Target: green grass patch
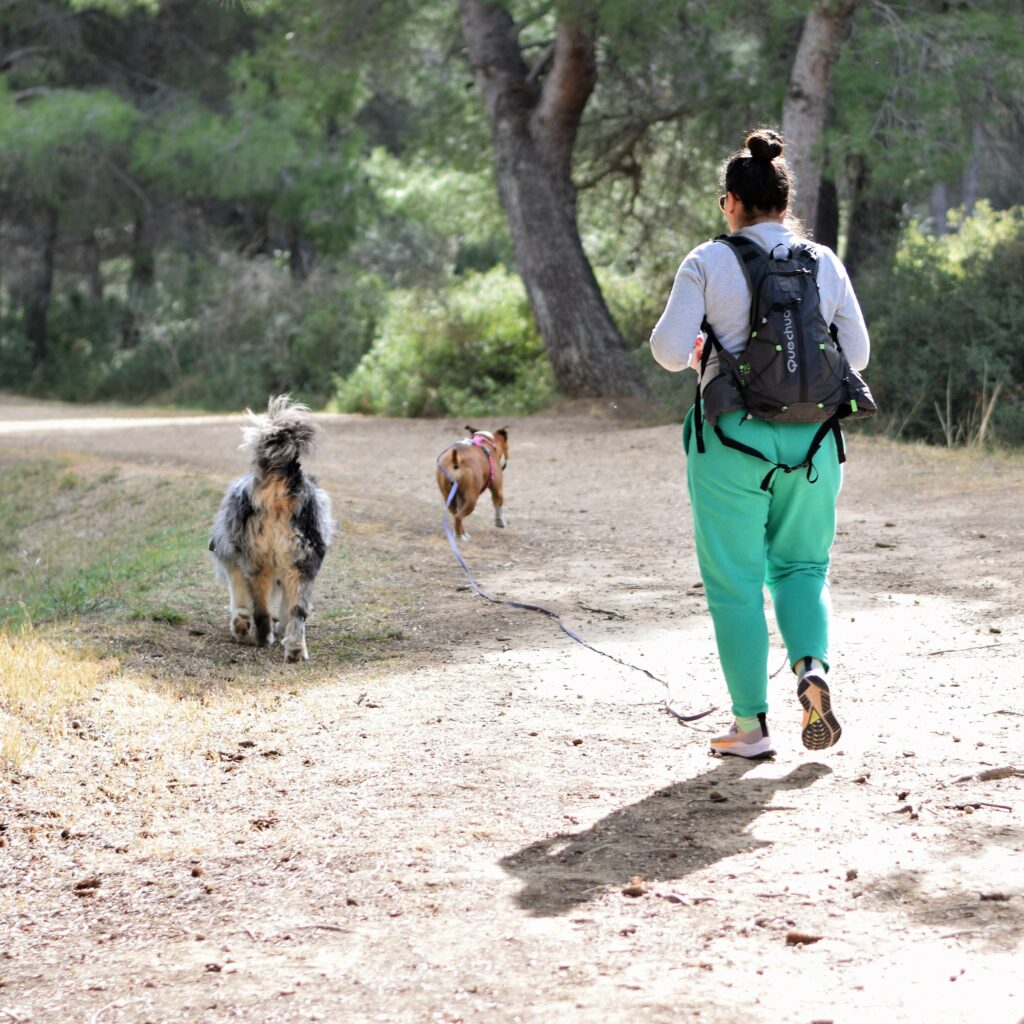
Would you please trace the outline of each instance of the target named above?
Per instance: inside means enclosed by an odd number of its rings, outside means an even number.
[[[0,626],[38,624],[102,612],[129,619],[150,618],[166,622],[184,622],[186,614],[173,597],[191,593],[195,574],[208,571],[205,554],[210,519],[218,497],[208,486],[186,481],[169,490],[145,476],[128,479],[110,471],[89,479],[59,460],[20,458],[0,461],[7,485],[0,500],[0,515],[8,541],[0,547]]]

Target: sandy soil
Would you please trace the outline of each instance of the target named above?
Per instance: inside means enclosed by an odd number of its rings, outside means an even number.
[[[799,709],[788,673],[773,681],[774,763],[710,760],[705,739],[729,721],[724,710],[689,728],[663,713],[661,685],[573,644],[546,618],[488,604],[468,591],[444,539],[432,459],[461,432],[457,423],[324,417],[326,439],[313,469],[331,493],[343,525],[309,630],[312,663],[291,670],[274,653],[239,650],[238,670],[260,675],[255,687],[204,669],[208,650],[227,644],[223,598],[210,578],[208,611],[121,655],[122,669],[102,685],[66,734],[0,789],[0,1021],[670,1022],[1019,1022],[1024,1020],[1024,778],[997,769],[1024,766],[1020,685],[1024,669],[1022,460],[852,440],[834,565],[836,707],[846,732],[837,750],[812,755],[799,745]],[[510,420],[511,458],[506,477],[509,530],[495,530],[483,505],[470,521],[469,564],[491,593],[555,607],[594,644],[669,681],[676,704],[697,709],[725,701],[695,567],[677,426],[639,427],[609,409]],[[173,418],[2,400],[0,447],[76,454],[132,472],[202,477],[222,485],[241,469],[237,418]],[[379,602],[390,635],[385,658],[316,673],[333,601]]]

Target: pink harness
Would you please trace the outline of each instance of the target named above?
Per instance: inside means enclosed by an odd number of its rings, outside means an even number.
[[[460,443],[473,445],[484,450],[487,457],[489,470],[489,477],[486,486],[489,488],[494,478],[494,468],[492,452],[497,450],[497,446],[495,442],[485,435],[477,433],[466,441]]]

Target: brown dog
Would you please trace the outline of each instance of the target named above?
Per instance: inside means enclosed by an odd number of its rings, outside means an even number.
[[[507,429],[503,428],[494,432],[479,430],[467,425],[468,437],[451,446],[440,458],[436,478],[443,498],[447,502],[454,480],[459,485],[450,507],[454,517],[456,538],[469,540],[469,536],[464,530],[463,521],[474,509],[485,490],[490,489],[495,513],[495,525],[501,529],[508,525],[503,510],[503,472],[508,460],[508,440]]]

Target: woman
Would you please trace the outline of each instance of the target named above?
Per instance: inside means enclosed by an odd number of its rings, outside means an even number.
[[[684,423],[683,437],[698,559],[722,668],[732,701],[734,722],[728,732],[711,740],[711,752],[751,758],[773,753],[767,725],[768,636],[762,590],[767,582],[803,709],[802,740],[808,749],[822,749],[836,744],[842,731],[832,709],[828,681],[830,608],[827,579],[830,549],[835,536],[835,506],[842,480],[837,431],[827,434],[807,473],[787,471],[804,465],[820,423],[772,422],[736,409],[718,415],[714,430],[702,430],[699,455],[692,409]],[[687,254],[678,271],[668,303],[650,338],[654,358],[671,372],[701,364],[703,394],[712,376],[706,359],[701,363],[704,324],[726,352],[739,357],[751,336],[751,286],[732,246],[708,241]],[[751,240],[773,259],[788,258],[790,247],[808,243],[786,219],[794,187],[778,133],[760,128],[724,165],[720,205],[730,232]],[[869,340],[861,311],[842,263],[828,247],[815,246],[819,308],[826,324],[834,324],[848,363],[856,371],[868,363]],[[765,476],[765,460],[787,470]],[[764,462],[739,447],[763,454]]]

